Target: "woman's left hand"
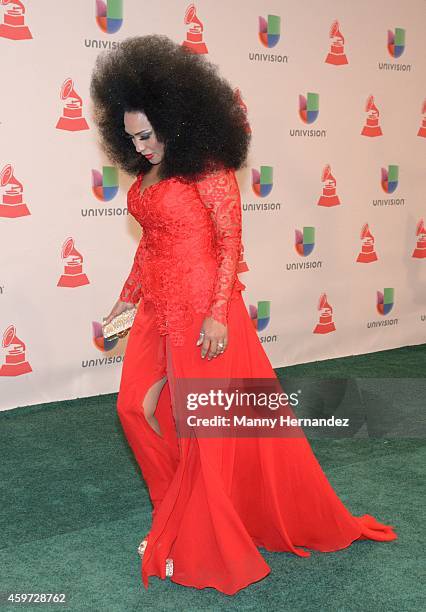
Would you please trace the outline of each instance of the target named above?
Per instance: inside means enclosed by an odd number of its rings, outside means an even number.
[[[203,323],[199,338],[196,344],[197,346],[202,345],[201,354],[202,359],[208,352],[208,359],[218,356],[226,350],[228,342],[228,337],[227,326],[217,321],[211,317],[206,317],[203,322]]]

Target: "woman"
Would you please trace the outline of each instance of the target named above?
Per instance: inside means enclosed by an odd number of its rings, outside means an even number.
[[[139,548],[144,586],[152,575],[197,588],[212,587],[230,595],[271,572],[257,547],[309,556],[303,547],[326,552],[345,548],[357,539],[390,540],[397,538],[391,527],[380,523],[370,516],[354,517],[339,500],[318,463],[304,435],[284,437],[202,437],[196,432],[178,436],[176,422],[180,418],[177,394],[178,381],[199,379],[277,379],[247,312],[240,292],[245,288],[236,275],[241,246],[241,202],[235,171],[244,166],[251,138],[244,110],[228,82],[217,74],[217,67],[161,35],[130,38],[118,49],[98,58],[91,86],[98,124],[108,156],[136,178],[128,193],[128,209],[144,229],[131,271],[107,320],[141,301],[128,338],[117,405],[123,429],[147,484],[153,507],[151,530]]]

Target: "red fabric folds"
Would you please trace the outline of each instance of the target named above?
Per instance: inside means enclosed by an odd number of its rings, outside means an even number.
[[[179,379],[277,378],[247,311],[241,292],[246,287],[237,279],[236,270],[241,248],[241,204],[237,181],[233,170],[221,170],[196,184],[183,183],[176,178],[163,180],[140,193],[142,174],[132,186],[128,198],[129,210],[143,227],[143,235],[135,256],[132,270],[122,290],[121,299],[135,303],[142,298],[128,339],[117,405],[118,413],[126,436],[145,479],[153,506],[152,523],[142,564],[142,581],[147,588],[150,575],[165,579],[166,559],[172,559],[175,567],[171,581],[200,589],[210,586],[229,595],[267,576],[271,570],[258,548],[309,557],[309,550],[328,552],[339,550],[358,540],[390,541],[398,538],[391,526],[381,523],[369,514],[354,517],[336,495],[305,437],[225,438],[178,437],[175,424],[176,385]],[[196,345],[204,319],[208,315],[228,325],[228,345],[224,353],[211,360],[201,358],[201,347]],[[142,406],[145,395],[152,384],[167,375],[167,380],[161,392],[155,412],[162,434],[155,433],[145,417]]]
[[[224,354],[212,360],[202,359],[196,343],[204,315],[198,315],[186,331],[184,346],[175,346],[156,329],[154,306],[148,302],[139,309],[128,341],[118,402],[119,413],[125,432],[132,444],[149,489],[154,508],[152,524],[142,565],[143,584],[148,587],[150,575],[165,578],[166,559],[172,557],[174,564],[173,582],[197,588],[212,587],[229,595],[267,576],[270,570],[259,549],[290,552],[308,558],[310,549],[329,553],[347,547],[356,540],[390,541],[397,538],[392,526],[382,524],[369,514],[354,517],[337,496],[320,466],[306,438],[177,438],[173,413],[174,389],[178,378],[274,377],[275,373],[261,345],[240,293],[231,303],[228,316],[229,344]],[[149,385],[166,372],[168,378],[160,396],[156,412],[163,436],[157,435],[141,415],[140,401]]]

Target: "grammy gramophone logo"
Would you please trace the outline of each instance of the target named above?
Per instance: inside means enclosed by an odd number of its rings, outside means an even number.
[[[312,333],[320,334],[324,334],[332,332],[336,330],[335,325],[333,321],[333,310],[332,306],[328,302],[326,293],[323,293],[320,297],[317,308],[319,312],[319,320]]]
[[[3,18],[3,22],[0,26],[0,37],[1,37],[13,40],[25,40],[32,39],[32,35],[25,23],[25,6],[21,0],[0,0],[0,4],[5,7],[5,10]]]
[[[373,235],[370,230],[368,223],[365,223],[362,227],[361,231],[360,236],[362,243],[361,249],[356,260],[357,262],[362,263],[370,263],[378,260],[378,258],[375,249],[375,240]]]
[[[65,240],[62,247],[61,256],[64,262],[64,271],[57,284],[58,287],[68,287],[73,288],[88,284],[89,284],[88,278],[83,271],[83,258],[80,252],[75,248],[74,239],[70,237]]]
[[[204,31],[203,23],[197,18],[196,8],[194,4],[190,4],[185,11],[184,22],[188,27],[187,31],[186,40],[181,44],[186,48],[191,51],[198,54],[205,54],[209,52],[203,38],[203,29]]]
[[[337,194],[336,189],[336,180],[331,171],[331,165],[326,165],[323,170],[321,178],[323,186],[322,189],[322,194],[319,199],[317,203],[318,206],[330,207],[333,206],[340,205],[341,203]]]
[[[26,346],[24,342],[17,337],[15,325],[9,325],[3,334],[2,341],[2,348],[5,350],[6,354],[4,363],[0,366],[0,376],[16,376],[28,373],[32,371],[32,369],[29,363],[26,359],[25,352]]]
[[[13,168],[11,164],[6,164],[0,172],[0,184],[2,192],[0,207],[0,217],[4,217],[13,218],[30,215],[31,214],[27,206],[23,201],[23,186],[21,182],[15,178]]]
[[[422,114],[422,122],[418,132],[417,135],[418,136],[426,138],[426,98],[423,102],[421,110]]]
[[[375,104],[374,98],[371,94],[366,101],[365,111],[367,114],[364,126],[361,133],[362,135],[370,137],[374,137],[381,136],[382,132],[381,128],[379,124],[379,110]]]
[[[330,50],[325,60],[325,62],[336,66],[348,64],[348,61],[344,49],[344,44],[345,40],[343,35],[340,30],[339,23],[336,19],[332,24],[330,29],[329,36],[330,40],[331,38]]]
[[[70,131],[79,131],[89,129],[86,119],[83,117],[82,106],[82,98],[75,92],[74,85],[72,78],[67,78],[62,85],[60,92],[60,97],[65,103],[63,107],[62,115],[59,119],[55,128]]]
[[[417,225],[416,230],[416,235],[417,241],[416,246],[412,254],[412,257],[421,259],[426,258],[426,230],[423,219],[420,219]]]

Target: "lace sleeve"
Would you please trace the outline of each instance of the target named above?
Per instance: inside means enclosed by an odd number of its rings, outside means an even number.
[[[230,169],[222,169],[204,177],[197,185],[198,192],[202,201],[210,213],[215,230],[216,247],[218,266],[213,296],[209,309],[208,315],[223,324],[227,324],[229,304],[235,283],[239,288],[245,286],[238,282],[237,270],[241,249],[242,221],[240,192],[234,170]]]
[[[121,301],[128,302],[135,304],[139,301],[142,291],[141,280],[142,246],[142,238],[141,240],[135,254],[133,264],[129,275],[123,287],[119,297]]]

